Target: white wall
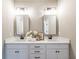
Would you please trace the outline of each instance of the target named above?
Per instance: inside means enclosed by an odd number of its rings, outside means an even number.
[[[30,28],[32,30],[36,30],[40,32],[42,32],[43,31],[42,26],[42,18],[41,20],[42,17],[41,10],[46,7],[56,7],[57,5],[57,0],[15,0],[15,7],[22,7],[31,8],[29,9],[33,11],[33,14],[30,15],[30,25],[31,23]]]
[[[3,39],[7,38],[11,36],[13,36],[14,32],[14,27],[13,29],[14,25],[14,22],[13,24],[14,20],[14,0],[2,0],[3,3],[2,8],[2,37]]]
[[[71,39],[70,52],[70,59],[76,59],[76,9],[75,0],[59,0],[58,3],[58,13],[59,27],[59,35],[62,36],[67,37]]]

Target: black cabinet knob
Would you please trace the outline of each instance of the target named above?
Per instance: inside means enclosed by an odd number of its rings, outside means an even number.
[[[56,53],[58,52],[57,50]]]
[[[60,53],[60,51],[57,52]]]
[[[60,51],[56,51],[56,53],[60,53]]]

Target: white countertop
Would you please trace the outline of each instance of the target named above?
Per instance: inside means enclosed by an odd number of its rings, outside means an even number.
[[[24,40],[20,39],[18,38],[20,37],[11,37],[6,39],[5,38],[5,43],[64,43],[69,44],[70,42],[71,41],[67,38],[61,37],[53,37],[51,41],[51,39],[44,38],[46,39],[40,41],[36,41],[32,38],[34,40],[22,39]]]

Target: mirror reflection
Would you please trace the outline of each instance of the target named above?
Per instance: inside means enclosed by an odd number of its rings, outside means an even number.
[[[44,15],[43,19],[44,29],[44,34],[47,35],[52,34],[50,35],[56,34],[56,16],[50,15]]]

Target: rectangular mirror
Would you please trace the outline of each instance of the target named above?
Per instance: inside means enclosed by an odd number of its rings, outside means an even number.
[[[16,17],[15,24],[16,22],[15,27],[16,27],[15,30],[15,34],[18,35],[23,35],[21,34],[25,35],[30,29],[30,23],[29,16],[25,15],[17,15]]]
[[[44,15],[43,18],[43,24],[44,28],[43,26],[44,34],[45,35],[50,35],[48,34],[55,35],[56,35],[56,16],[52,15]]]

